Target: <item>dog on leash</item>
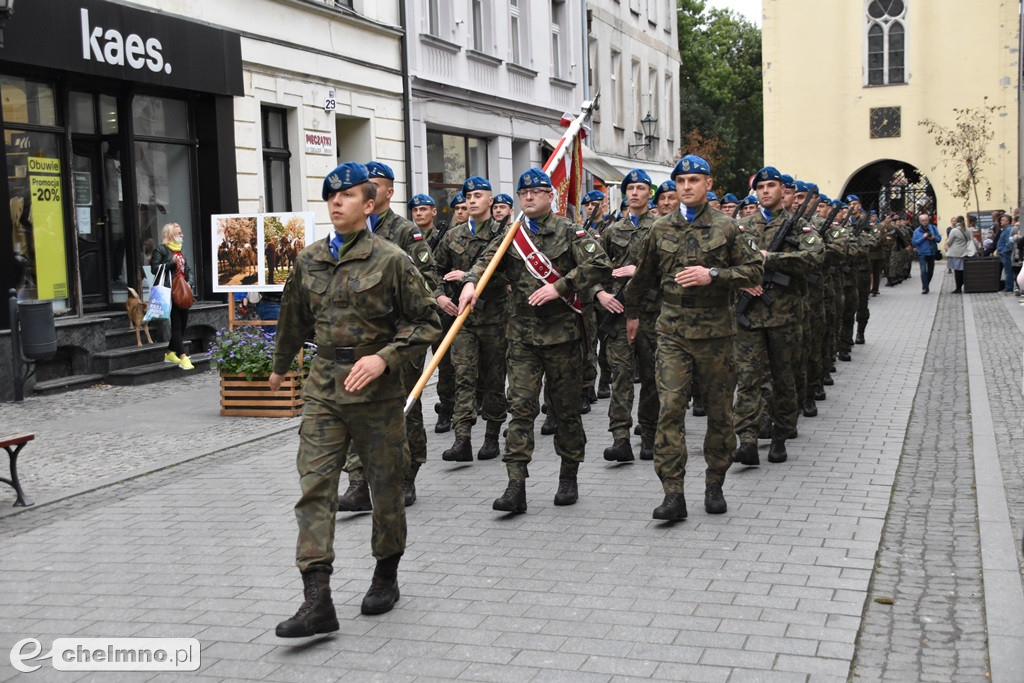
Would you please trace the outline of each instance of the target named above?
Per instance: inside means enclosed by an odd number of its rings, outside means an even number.
[[[129,287],[128,290],[130,296],[126,304],[127,313],[129,318],[130,325],[130,329],[134,329],[137,341],[137,346],[142,346],[140,330],[144,330],[148,343],[153,344],[148,327],[148,321],[143,320],[148,308],[147,302],[143,301],[134,289]]]

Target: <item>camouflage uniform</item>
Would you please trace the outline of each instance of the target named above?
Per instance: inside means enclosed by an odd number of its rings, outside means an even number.
[[[815,271],[820,265],[824,248],[815,232],[797,233],[798,247],[786,242],[779,251],[769,253],[765,258],[764,268],[793,277],[789,287],[775,287],[770,290],[771,306],[755,299],[747,312],[751,326],[739,330],[736,340],[736,358],[740,359],[735,409],[737,434],[742,444],[755,444],[763,408],[762,383],[765,368],[769,368],[772,385],[769,408],[776,435],[786,439],[795,430],[799,407],[796,380],[796,367],[800,360],[801,329],[803,316],[799,280],[804,274]],[[790,214],[782,209],[768,223],[761,211],[743,219],[748,239],[755,240],[758,249],[766,249]]]
[[[331,567],[334,559],[333,543],[341,460],[351,444],[366,455],[366,473],[374,501],[371,544],[374,557],[381,559],[401,553],[405,547],[406,523],[400,483],[407,468],[403,411],[406,392],[399,369],[418,356],[439,335],[440,325],[430,288],[400,249],[365,230],[349,238],[346,251],[336,261],[325,238],[307,247],[299,254],[283,291],[274,359],[274,371],[284,374],[312,330],[319,348],[303,390],[304,406],[297,463],[302,494],[294,509],[298,523],[297,564],[301,571]],[[342,387],[356,359],[375,354],[386,360],[388,370],[359,393],[350,393]]]
[[[390,209],[376,217],[376,226],[372,229],[374,234],[396,245],[406,252],[428,284],[432,289],[437,285],[436,274],[430,249],[422,233],[412,222],[397,215]],[[426,460],[426,437],[423,421],[421,401],[417,401],[406,417],[407,446],[415,470]],[[398,370],[407,394],[412,390],[422,373],[425,356],[425,349],[423,354],[412,358]],[[365,481],[360,454],[350,450],[343,469],[348,473],[350,482]],[[438,395],[443,395],[441,381],[439,376]]]
[[[826,298],[828,289],[824,243],[818,234],[817,229],[823,221],[820,219],[803,224],[804,236],[814,236],[816,245],[820,248],[821,254],[817,268],[805,275],[807,292],[804,300],[805,310],[803,322],[804,340],[802,347],[804,354],[804,372],[805,382],[802,395],[805,399],[813,397],[815,391],[821,387],[823,382],[822,349],[826,326],[825,317]]]
[[[854,325],[857,312],[860,306],[860,297],[858,283],[858,261],[862,255],[858,240],[852,233],[852,224],[847,223],[843,265],[841,269],[844,275],[843,286],[843,307],[839,321],[838,346],[838,353],[840,357],[847,356],[851,353],[854,340]]]
[[[856,278],[858,297],[858,307],[856,312],[857,336],[861,336],[870,316],[869,305],[869,299],[871,290],[872,270],[870,255],[878,240],[877,229],[868,225],[868,217],[862,213],[857,222],[861,231],[856,239],[857,247],[857,254],[855,262]]]
[[[489,284],[484,297],[480,298],[453,341],[450,354],[455,368],[456,388],[454,407],[454,427],[456,436],[469,436],[476,419],[476,399],[478,388],[483,391],[482,414],[485,421],[501,424],[506,418],[505,386],[507,341],[504,327],[507,323],[508,296],[506,283],[499,278]],[[450,228],[433,253],[440,276],[454,270],[470,271],[492,240],[501,237],[500,222],[487,218],[471,232],[469,222]],[[446,294],[458,301],[458,292],[443,292],[439,286],[436,295]]]
[[[706,483],[710,486],[721,486],[732,460],[735,443],[732,408],[736,377],[732,349],[736,327],[732,293],[735,288],[757,286],[762,278],[761,257],[741,235],[735,220],[705,204],[690,223],[680,211],[657,220],[651,229],[633,277],[625,289],[625,317],[639,320],[651,289],[660,288],[663,293],[661,312],[657,320],[656,379],[660,404],[654,451],[655,470],[666,493],[682,493],[687,457],[685,438],[685,415],[692,382],[698,384],[709,416],[703,452],[707,465]],[[708,286],[683,287],[675,282],[675,275],[690,265],[719,269],[718,278]]]
[[[869,293],[877,295],[881,279],[885,270],[888,251],[887,233],[879,222],[869,227],[869,231],[874,239],[873,243],[869,249],[868,253],[871,273]]]
[[[640,313],[640,328],[632,345],[627,339],[625,315],[616,316],[613,323],[615,334],[607,339],[609,366],[611,370],[612,388],[608,412],[610,432],[615,440],[629,439],[631,427],[634,398],[634,374],[638,368],[641,383],[638,419],[642,429],[655,429],[658,417],[658,394],[655,380],[656,324],[660,310],[661,289],[651,289]],[[656,218],[649,212],[644,212],[634,225],[631,215],[603,230],[600,243],[608,255],[613,269],[638,263],[642,255],[645,241]],[[609,277],[600,289],[611,294],[617,294],[629,279]],[[612,316],[601,307],[602,317]]]
[[[507,329],[508,343],[508,397],[510,417],[504,459],[510,479],[526,479],[534,447],[534,422],[538,413],[541,379],[546,376],[554,412],[558,419],[558,429],[554,440],[555,450],[562,460],[561,474],[574,476],[584,457],[586,438],[579,410],[584,359],[581,338],[583,334],[583,318],[559,298],[537,307],[529,304],[528,297],[545,284],[531,275],[515,247],[510,247],[499,263],[496,273],[501,273],[512,288]],[[561,295],[585,291],[606,278],[610,271],[609,260],[599,245],[580,228],[567,219],[549,213],[540,218],[527,220],[539,231],[528,233],[536,248],[548,257],[562,277],[555,284]],[[468,282],[477,283],[500,244],[495,239],[464,279]]]

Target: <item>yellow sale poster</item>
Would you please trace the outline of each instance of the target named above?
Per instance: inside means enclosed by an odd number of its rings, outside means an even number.
[[[62,299],[68,296],[63,205],[63,191],[60,170],[60,161],[52,158],[28,157],[28,168],[33,236],[35,255],[35,269],[39,300]]]

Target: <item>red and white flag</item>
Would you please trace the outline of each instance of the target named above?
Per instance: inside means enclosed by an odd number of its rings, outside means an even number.
[[[575,207],[575,216],[581,216],[581,205],[583,194],[583,179],[582,142],[588,132],[582,127],[576,137],[570,141],[563,137],[553,151],[549,160],[555,156],[564,145],[571,145],[557,165],[550,172],[554,193],[552,205],[553,210],[559,215],[565,216],[569,206]],[[569,127],[574,119],[571,114],[565,113],[560,121],[561,127]]]

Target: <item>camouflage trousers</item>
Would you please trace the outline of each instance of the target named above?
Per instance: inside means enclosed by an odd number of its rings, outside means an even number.
[[[595,303],[583,304],[584,337],[582,342],[584,354],[584,365],[581,386],[581,398],[587,398],[590,390],[598,376],[598,338],[596,312]]]
[[[736,383],[736,368],[733,353],[733,336],[704,339],[686,339],[670,334],[662,334],[658,340],[656,355],[656,381],[661,403],[654,446],[654,467],[666,493],[682,493],[688,453],[685,438],[685,419],[693,382],[698,386],[707,412],[707,429],[703,445],[706,465],[706,484],[721,485],[732,462],[735,445],[732,401]]]
[[[834,296],[827,301],[826,318],[826,326],[827,348],[824,368],[829,368],[835,360],[839,347],[839,329],[842,312],[845,305],[844,298],[844,291],[841,283],[837,282],[834,291]]]
[[[804,397],[812,395],[815,389],[822,385],[824,371],[822,365],[823,360],[824,338],[826,327],[826,299],[815,300],[809,300],[803,327],[805,337],[803,347],[805,354],[805,384]]]
[[[485,421],[503,423],[506,417],[506,398],[505,391],[507,338],[505,325],[496,324],[471,327],[464,325],[453,341],[450,354],[455,370],[456,385],[453,423],[456,436],[469,436],[476,421],[476,402],[478,391],[482,396],[482,416]]]
[[[518,479],[528,477],[528,466],[534,450],[534,423],[540,411],[539,398],[543,379],[548,390],[549,410],[553,410],[558,422],[554,442],[556,454],[561,457],[561,475],[574,475],[584,458],[586,439],[579,408],[584,357],[582,344],[577,340],[546,346],[536,345],[510,340],[508,344],[508,411],[510,416],[504,457],[509,477]]]
[[[839,351],[849,353],[852,349],[854,338],[854,325],[857,311],[859,307],[859,291],[855,280],[847,278],[844,282],[843,293],[843,305],[839,321],[838,346]]]
[[[756,443],[763,408],[761,387],[763,379],[763,369],[767,367],[771,378],[771,399],[768,403],[768,410],[777,433],[788,435],[795,429],[799,409],[794,371],[798,358],[799,341],[801,334],[799,325],[786,325],[777,327],[739,330],[735,340],[735,356],[745,360],[739,365],[735,409],[736,432],[741,444]]]
[[[800,324],[795,327],[793,340],[795,344],[793,351],[794,361],[792,367],[792,371],[797,398],[799,413],[799,407],[805,397],[806,371],[806,337],[804,331],[804,319],[808,313],[808,301],[803,297],[800,302]]]
[[[456,371],[453,363],[454,359],[451,353],[446,353],[439,363],[437,370],[438,376],[436,388],[441,413],[448,414],[453,413],[456,393]],[[442,335],[432,348],[435,353],[439,347],[440,341],[448,331],[453,319],[448,316],[442,316],[443,322]],[[418,375],[414,381],[418,380]]]
[[[417,400],[405,418],[405,447],[408,458],[416,469],[426,461],[427,449],[426,435],[424,426],[421,401]],[[348,475],[349,483],[367,480],[359,449],[354,447],[347,454],[343,468]],[[411,391],[422,373],[425,359],[421,358],[415,362],[406,364],[400,369],[403,385],[407,393]]]
[[[407,467],[405,444],[404,398],[344,405],[307,397],[299,430],[300,441],[297,459],[301,497],[294,507],[298,528],[296,563],[300,571],[321,567],[332,567],[335,558],[334,543],[337,496],[342,462],[350,446],[368,455],[364,458],[366,475],[373,502],[371,544],[373,557],[383,559],[404,551],[407,532],[405,510],[401,486]]]
[[[625,316],[620,316],[616,326],[616,336],[608,339],[608,356],[612,380],[610,401],[608,411],[610,432],[615,440],[629,439],[633,424],[632,415],[634,399],[634,374],[638,369],[640,378],[640,391],[638,413],[638,421],[642,426],[654,428],[658,420],[659,402],[655,377],[656,347],[655,320],[642,318],[637,336],[632,344],[627,341]]]
[[[872,282],[872,271],[869,269],[862,269],[857,271],[857,275],[858,307],[856,313],[856,321],[859,326],[866,326],[870,316],[869,304]]]

